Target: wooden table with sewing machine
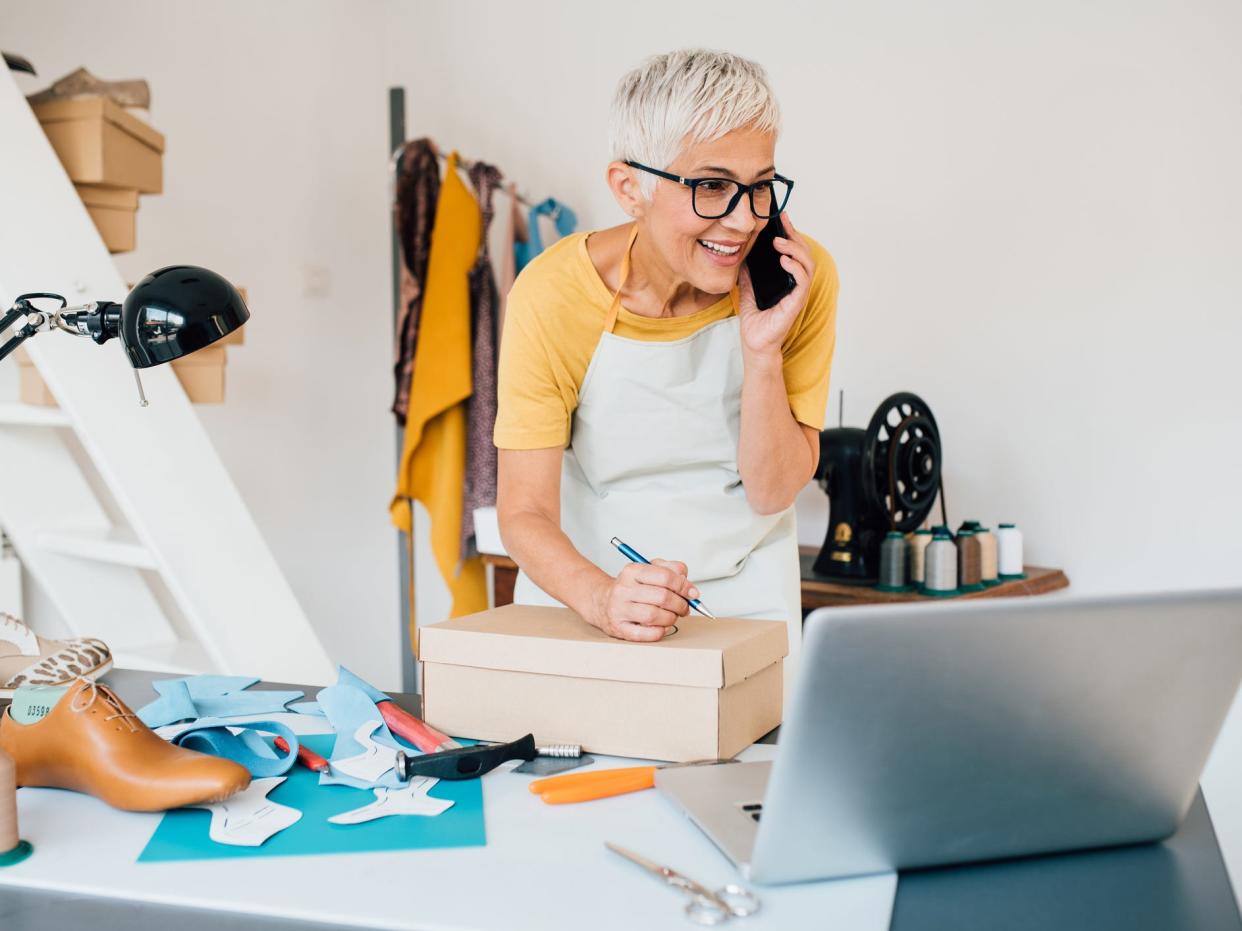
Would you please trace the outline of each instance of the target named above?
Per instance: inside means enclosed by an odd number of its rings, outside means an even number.
[[[802,606],[804,613],[819,607],[851,606],[916,601],[934,601],[916,593],[895,593],[878,591],[874,587],[845,584],[816,574],[812,567],[819,550],[812,546],[804,546],[800,548]],[[963,594],[959,598],[995,598],[1039,595],[1067,588],[1069,581],[1062,569],[1025,566],[1026,579],[1008,581],[982,591]],[[518,569],[517,564],[507,556],[484,554],[482,558],[485,565],[491,567],[493,575],[494,607],[512,603],[514,586]]]
[[[832,504],[827,527],[848,527],[846,548],[856,550],[857,564],[871,567],[869,574],[874,578],[879,562],[879,539],[892,528],[907,534],[926,525],[939,499],[942,523],[948,524],[944,503],[943,452],[938,426],[926,401],[910,392],[898,392],[883,400],[865,429],[840,426],[822,431],[820,460],[815,479]],[[873,585],[846,582],[816,573],[813,567],[821,550],[816,546],[800,546],[801,600],[804,615],[815,608],[939,600],[913,592],[880,591]],[[997,598],[1039,595],[1067,588],[1070,582],[1061,569],[1023,565],[1024,578],[1007,580],[979,591],[965,592],[955,598]],[[492,569],[494,607],[512,603],[518,566],[508,555],[482,554],[483,563]]]

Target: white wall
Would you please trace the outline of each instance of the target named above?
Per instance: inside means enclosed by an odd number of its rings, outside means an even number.
[[[532,0],[518,4],[390,8],[388,75],[412,93],[412,126],[469,155],[495,161],[533,195],[553,194],[574,206],[588,227],[623,221],[604,184],[607,105],[618,77],[648,54],[686,45],[725,47],[761,61],[770,72],[786,116],[777,165],[797,182],[791,217],[834,253],[842,280],[833,392],[846,389],[846,423],[864,427],[878,403],[893,390],[914,390],[930,403],[944,436],[950,519],[1015,520],[1026,530],[1029,562],[1064,567],[1079,591],[1128,590],[1242,583],[1236,530],[1242,523],[1242,498],[1230,490],[1242,467],[1242,427],[1234,362],[1242,334],[1242,107],[1242,9],[1235,3],[882,3],[675,4],[636,0],[617,7]],[[827,508],[817,489],[801,497],[803,541],[822,542]]]
[[[90,3],[37,0],[0,6],[0,47],[27,55],[41,76],[20,78],[29,93],[83,64],[103,78],[145,77],[152,86],[151,122],[167,136],[164,194],[141,199],[137,251],[116,258],[130,281],[173,261],[206,265],[247,287],[253,314],[243,347],[229,350],[226,403],[197,410],[330,655],[384,687],[400,685],[396,543],[386,512],[394,471],[394,434],[387,408],[391,400],[391,304],[385,170],[388,138],[385,82],[373,43],[384,27],[377,5],[280,0],[258,4],[230,0],[208,4],[117,1]]]
[[[930,402],[944,434],[951,519],[1016,520],[1027,532],[1029,561],[1064,567],[1079,592],[1242,583],[1235,529],[1242,524],[1242,499],[1231,490],[1242,456],[1234,359],[1242,334],[1242,136],[1241,9],[1234,3],[817,3],[679,5],[636,0],[619,7],[544,0],[492,5],[373,2],[158,3],[11,0],[0,9],[2,46],[29,55],[49,80],[84,62],[105,77],[147,76],[154,88],[153,122],[169,136],[166,194],[142,201],[138,251],[119,260],[129,275],[181,259],[214,266],[249,287],[256,318],[229,363],[229,403],[199,410],[331,654],[383,684],[397,683],[396,552],[386,513],[395,456],[389,406],[390,304],[386,209],[387,86],[407,87],[411,130],[500,165],[529,195],[561,197],[593,228],[621,221],[604,185],[606,109],[617,77],[648,54],[691,43],[727,48],[755,57],[769,69],[786,113],[779,167],[798,181],[792,218],[831,249],[841,270],[840,334],[832,390],[846,389],[846,423],[863,425],[884,395],[912,389]],[[814,488],[802,497],[803,540],[821,540],[826,508]],[[419,576],[420,617],[434,620],[445,603],[432,573]],[[326,270],[331,294],[307,296],[305,284]]]

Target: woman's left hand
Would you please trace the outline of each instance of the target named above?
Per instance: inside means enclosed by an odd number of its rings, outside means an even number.
[[[781,253],[780,265],[795,278],[795,288],[777,304],[762,311],[758,309],[748,270],[744,262],[741,267],[738,278],[740,327],[743,348],[751,353],[762,354],[780,354],[782,345],[794,321],[806,303],[815,266],[811,251],[792,225],[787,211],[780,217],[789,238],[778,237],[773,240],[774,247]]]

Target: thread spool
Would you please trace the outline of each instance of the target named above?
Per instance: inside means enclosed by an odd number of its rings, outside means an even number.
[[[981,554],[981,582],[986,587],[995,586],[1001,584],[999,578],[997,540],[995,535],[988,527],[981,527],[975,532],[980,544]]]
[[[16,777],[14,760],[0,749],[0,867],[13,865],[26,859],[34,849],[29,843],[20,839],[18,828],[16,794]]]
[[[901,592],[909,590],[906,584],[906,541],[899,531],[889,531],[881,545],[879,583],[875,590],[887,592]]]
[[[925,558],[926,550],[932,539],[932,531],[928,529],[918,529],[908,540],[908,565],[910,582],[915,585],[922,585],[925,577]]]
[[[958,531],[959,533],[965,530],[969,530],[976,533],[981,529],[981,525],[979,521],[973,520],[966,520],[961,524]]]
[[[1013,523],[1000,523],[997,534],[998,554],[998,573],[1000,580],[1025,579],[1024,567],[1023,538],[1020,530]]]
[[[980,544],[974,532],[969,529],[961,529],[956,540],[958,559],[958,587],[961,592],[981,591],[983,587],[981,580],[981,549]]]
[[[941,597],[957,595],[957,550],[946,528],[939,528],[934,533],[925,553],[925,579],[921,592],[926,595]]]

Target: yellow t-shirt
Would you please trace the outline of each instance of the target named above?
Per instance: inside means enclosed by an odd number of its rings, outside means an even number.
[[[494,445],[504,449],[531,449],[567,446],[580,388],[604,327],[612,296],[591,261],[586,244],[589,233],[583,232],[560,239],[521,271],[507,299],[498,373],[498,411],[494,432]],[[799,422],[819,430],[824,427],[830,369],[835,343],[835,323],[838,280],[834,261],[821,245],[803,234],[811,249],[816,265],[807,301],[782,344],[784,379],[792,412]],[[727,294],[711,306],[687,316],[651,318],[620,308],[614,334],[635,340],[669,341],[684,339],[709,324],[733,315],[732,300]]]

